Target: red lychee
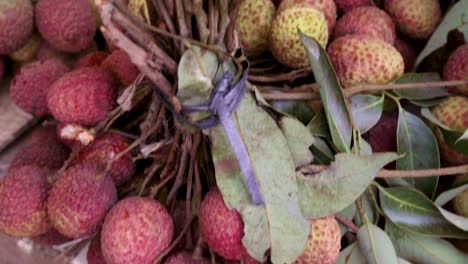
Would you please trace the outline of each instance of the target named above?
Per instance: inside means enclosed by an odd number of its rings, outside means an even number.
[[[210,264],[211,262],[207,259],[193,259],[192,255],[193,255],[191,252],[187,251],[180,251],[172,254],[168,257],[164,263],[165,264]]]
[[[53,59],[59,60],[63,63],[69,66],[72,65],[72,61],[73,59],[71,55],[64,52],[58,50],[50,45],[47,41],[43,40],[40,45],[37,52],[36,59],[42,61]]]
[[[112,74],[118,81],[120,85],[125,87],[131,85],[137,77],[139,73],[138,69],[131,61],[129,57],[125,51],[120,49],[112,52],[102,63],[102,67]]]
[[[96,51],[87,54],[79,58],[76,62],[74,66],[75,69],[80,68],[96,66],[100,66],[107,57],[108,53],[100,51]]]
[[[444,67],[443,72],[443,78],[448,81],[453,80],[468,80],[468,44],[465,44],[458,47],[449,57]],[[455,92],[461,94],[468,97],[468,84],[464,84],[466,85],[462,85],[455,87],[449,89]]]
[[[32,32],[33,28],[33,7],[30,0],[1,0],[0,5],[0,55],[6,55],[20,48],[26,43]]]
[[[397,144],[396,139],[398,120],[398,114],[399,113],[395,112],[391,114],[383,114],[380,119],[375,126],[371,128],[368,132],[363,135],[363,138],[369,143],[372,148],[372,152],[395,152],[397,149]]]
[[[396,37],[394,44],[394,47],[399,51],[403,58],[404,62],[404,71],[407,72],[413,71],[412,70],[417,56],[417,52],[414,47],[404,40],[400,38]]]
[[[172,219],[166,209],[158,202],[150,198],[138,197],[127,197],[119,202],[114,206],[106,217],[102,227],[101,236],[101,247],[104,258],[107,263],[118,264],[123,263],[152,263],[155,259],[170,243],[173,237],[174,227]]]
[[[93,238],[88,248],[87,255],[87,260],[88,264],[106,264],[106,263],[102,254],[101,245],[101,239],[100,232],[93,237]]]
[[[338,9],[345,13],[355,8],[365,6],[369,6],[374,5],[374,4],[373,0],[335,0]]]
[[[43,245],[50,246],[62,244],[67,242],[71,240],[71,239],[66,237],[60,233],[54,228],[53,227],[47,232],[39,236],[34,237],[30,238],[36,243]]]

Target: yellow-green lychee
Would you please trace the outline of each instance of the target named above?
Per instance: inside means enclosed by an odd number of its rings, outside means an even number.
[[[346,35],[337,39],[330,44],[327,51],[330,59],[334,67],[341,84],[345,88],[367,83],[374,84],[385,84],[399,77],[404,72],[404,63],[401,54],[390,44],[380,39],[367,36],[354,35]]]
[[[323,14],[317,9],[313,7],[306,7],[302,5],[298,6],[294,5],[284,9],[283,11],[278,13],[273,22],[271,27],[270,38],[270,48],[273,55],[279,62],[289,67],[298,68],[308,65],[308,59],[304,48],[298,34],[298,29],[308,36],[316,39],[324,49],[326,47],[328,40],[328,31],[327,22]]]
[[[454,212],[461,216],[468,217],[468,190],[466,190],[456,196],[452,201],[453,208]],[[465,174],[461,175],[457,175],[454,183],[457,184],[465,182],[465,183],[468,182],[468,174]]]
[[[274,19],[276,8],[271,0],[245,0],[240,7],[236,19],[238,26],[240,44],[247,56],[257,56],[267,50],[268,50],[268,36],[273,19]]]

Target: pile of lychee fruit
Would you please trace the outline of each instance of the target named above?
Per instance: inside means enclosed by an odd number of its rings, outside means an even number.
[[[91,129],[107,118],[118,105],[116,98],[135,81],[141,72],[132,63],[128,54],[107,41],[98,28],[99,14],[91,0],[0,0],[0,79],[10,79],[10,95],[14,103],[23,110],[47,122],[33,132],[15,156],[6,174],[0,181],[0,232],[17,237],[27,237],[39,241],[51,241],[46,237],[54,237],[53,244],[74,239],[91,238],[88,253],[88,263],[151,263],[168,248],[182,228],[175,217],[158,200],[139,196],[119,197],[118,188],[124,188],[136,172],[134,152],[127,151],[133,139],[115,129],[95,136]],[[418,48],[411,45],[413,40],[426,41],[441,21],[441,9],[437,0],[385,0],[381,9],[371,0],[244,0],[237,17],[240,44],[249,58],[255,58],[269,52],[282,64],[291,68],[306,67],[309,61],[297,33],[298,29],[317,40],[327,52],[342,86],[346,88],[366,83],[385,84],[395,79],[407,71],[412,71]],[[249,256],[241,241],[244,233],[242,220],[239,213],[226,207],[221,192],[213,186],[202,202],[197,216],[200,233],[211,252],[217,254],[224,263],[260,263]],[[294,263],[334,263],[340,250],[340,229],[333,216],[310,220],[313,226],[304,254]],[[450,92],[456,94],[433,111],[441,121],[453,112],[457,113],[459,119],[446,118],[445,124],[460,131],[468,127],[468,85],[453,88]],[[444,67],[443,76],[445,80],[468,79],[468,43],[455,50]],[[204,247],[200,255],[184,250],[184,246],[177,246],[163,259],[164,263],[210,263],[208,250]],[[442,158],[457,164],[468,164],[468,158],[441,144]]]

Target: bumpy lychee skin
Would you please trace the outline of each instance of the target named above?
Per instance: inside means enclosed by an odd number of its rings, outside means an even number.
[[[453,208],[454,212],[461,216],[468,217],[468,190],[465,190],[465,191],[457,195],[452,201]],[[468,174],[463,174],[465,175],[457,175],[454,183],[456,184],[468,181]]]
[[[385,0],[384,3],[385,8],[392,17],[399,31],[409,37],[417,39],[426,39],[430,36],[437,26],[441,19],[441,12],[440,5],[438,0]]]
[[[180,251],[172,254],[168,257],[164,263],[165,264],[207,264],[212,263],[207,259],[193,259],[192,255],[193,255],[191,252],[187,251]]]
[[[444,66],[443,72],[443,76],[444,80],[468,80],[468,44],[463,44],[465,45],[460,46],[449,56],[448,60]],[[468,96],[468,84],[455,87],[454,91],[458,93],[465,95],[463,96]]]
[[[448,98],[440,104],[432,109],[432,114],[441,122],[445,125],[453,129],[463,132],[468,126],[468,98],[461,96],[453,96]],[[448,164],[453,165],[460,165],[468,163],[468,156],[458,152],[445,143],[442,133],[439,128],[435,128],[435,135],[438,140],[441,159]]]
[[[417,53],[415,49],[403,39],[396,37],[394,44],[394,46],[402,56],[404,61],[404,72],[408,72],[412,71],[414,66],[417,55]]]
[[[96,51],[87,54],[79,58],[76,62],[74,66],[75,69],[80,68],[91,67],[96,66],[100,66],[107,57],[108,53],[101,51]]]
[[[97,138],[80,153],[77,159],[77,162],[82,163],[91,163],[104,169],[110,161],[119,153],[123,151],[131,144],[131,140],[118,134],[112,133],[107,133]],[[108,174],[114,181],[117,186],[125,182],[134,174],[135,168],[131,155],[128,153],[121,158],[113,163]]]
[[[95,235],[90,244],[88,248],[87,255],[87,263],[90,264],[106,264],[106,263],[102,254],[101,245],[101,238],[100,234],[96,234],[98,235]]]
[[[298,68],[308,65],[308,59],[302,43],[298,34],[298,28],[306,35],[314,38],[319,42],[322,47],[326,47],[328,40],[328,31],[326,19],[322,13],[315,8],[301,5],[297,6],[292,6],[285,8],[282,12],[278,13],[271,26],[270,39],[270,49],[274,57],[281,63],[289,67]]]
[[[276,9],[271,0],[245,0],[240,7],[236,20],[238,25],[239,39],[242,48],[248,56],[256,56],[268,50],[268,37],[272,21],[273,21]]]
[[[102,63],[102,67],[110,73],[117,79],[121,86],[126,87],[133,83],[139,74],[140,73],[137,67],[131,62],[130,58],[125,51],[118,49],[120,50],[113,51]]]
[[[29,61],[34,59],[36,56],[40,46],[41,46],[42,39],[38,34],[34,33],[30,37],[24,45],[9,55],[10,58],[16,61],[23,62]]]
[[[158,202],[150,198],[138,197],[129,197],[120,201],[114,206],[106,217],[101,232],[101,247],[104,258],[107,263],[119,264],[122,263],[152,263],[155,259],[170,243],[173,237],[174,227],[171,217],[165,208]]]
[[[30,0],[1,0],[0,5],[0,55],[7,55],[22,47],[27,41],[33,30],[33,7]]]
[[[117,195],[115,185],[110,177],[105,177],[94,165],[87,164],[73,166],[62,173],[54,184],[48,198],[48,215],[53,225],[59,232],[68,237],[73,238],[82,238],[94,234],[101,224],[108,211],[117,200]]]
[[[60,50],[67,52],[78,52],[83,50],[92,44],[93,39],[96,32],[96,20],[91,6],[87,0],[41,0],[36,4],[35,11],[35,19],[37,28],[41,34],[51,45]]]
[[[40,235],[47,232],[51,226],[47,216],[46,202],[49,185],[47,181],[47,171],[37,166],[31,165],[16,168],[9,171],[7,175],[0,182],[0,231],[12,236],[27,236],[27,237]]]
[[[355,8],[361,7],[364,6],[369,6],[374,5],[373,0],[335,0],[338,9],[345,13]]]
[[[393,80],[402,74],[404,70],[404,63],[401,54],[390,44],[382,40],[366,36],[352,35],[347,35],[337,39],[330,44],[327,51],[330,59],[334,67],[342,86],[345,88],[365,83],[378,84],[383,84]]]
[[[239,260],[247,256],[247,252],[241,241],[244,234],[244,225],[239,213],[235,210],[229,210],[224,203],[222,195],[218,188],[214,188],[208,192],[200,206],[199,215],[201,234],[207,243],[209,248],[224,258],[234,260]]]
[[[69,156],[69,150],[59,142],[58,138],[55,132],[56,128],[53,126],[48,125],[40,128],[33,132],[30,137],[15,155],[10,165],[10,169],[26,165],[35,165],[53,170],[58,170]]]
[[[313,7],[320,11],[325,17],[327,21],[328,31],[330,36],[334,30],[337,18],[337,10],[335,2],[332,0],[283,0],[278,8],[278,13],[290,6],[295,5],[295,6],[300,5]]]
[[[22,67],[19,73],[15,75],[10,87],[10,94],[14,103],[25,111],[39,117],[41,117],[49,114],[49,110],[47,104],[47,94],[49,89],[53,83],[69,71],[68,67],[60,61],[51,59],[53,60],[40,61],[34,62]]]
[[[342,36],[352,34],[363,35],[378,38],[387,42],[393,45],[396,37],[395,30],[395,26],[390,16],[384,11],[376,7],[369,6],[355,8],[348,12],[338,20],[333,37],[338,38]]]
[[[311,219],[312,229],[305,249],[303,253],[294,263],[297,264],[307,264],[311,263],[318,264],[334,264],[339,254],[341,237],[340,229],[338,223],[332,215],[324,218]]]
[[[105,119],[107,115],[113,108],[116,104],[115,99],[115,92],[112,77],[103,69],[96,67],[88,67],[74,70],[66,74],[56,81],[50,88],[47,95],[47,101],[49,109],[53,116],[61,122],[92,126]]]

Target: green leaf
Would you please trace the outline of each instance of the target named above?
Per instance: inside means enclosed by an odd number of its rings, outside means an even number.
[[[371,186],[358,198],[362,200],[361,201],[362,208],[366,214],[367,217],[370,223],[377,224],[378,218],[378,214],[377,209],[376,209],[372,200],[371,194],[369,192],[369,188],[373,188],[373,193],[376,194],[377,192],[376,188],[372,186]],[[356,214],[354,219],[357,226],[360,226],[364,224],[359,214]]]
[[[423,50],[420,53],[416,59],[415,64],[415,68],[429,55],[436,50],[444,46],[447,42],[447,37],[448,33],[454,29],[458,29],[459,31],[464,33],[465,41],[468,41],[468,23],[466,23],[466,19],[468,16],[468,1],[461,0],[450,8],[437,28],[433,33],[430,38]]]
[[[387,217],[395,224],[402,228],[425,235],[442,237],[459,238],[468,238],[468,233],[458,228],[445,219],[438,209],[436,205],[422,193],[412,188],[398,187],[393,188],[379,188],[380,192],[380,199],[381,207]]]
[[[304,176],[299,176],[297,180],[299,188],[298,196],[303,214],[308,218],[324,217],[342,210],[352,203],[363,193],[374,178],[379,170],[388,163],[398,158],[397,153],[380,153],[372,155],[362,156],[349,153],[340,153],[335,156],[335,161],[331,163],[327,169],[316,175]]]
[[[335,263],[336,264],[359,264],[366,263],[366,259],[365,257],[360,250],[359,246],[358,246],[357,242],[353,242],[353,243],[340,252],[340,253]]]
[[[437,198],[434,203],[439,206],[443,206],[458,195],[463,192],[467,190],[468,190],[468,182],[465,182],[467,183],[461,185],[457,185],[451,188],[446,190],[440,194]]]
[[[359,95],[354,95],[351,99],[351,110],[355,127],[359,129],[361,134],[365,133],[375,125],[379,120],[382,114],[383,109],[384,105],[384,96],[377,96],[362,94],[363,95],[357,94]]]
[[[308,124],[307,127],[312,135],[317,137],[330,138],[330,130],[329,130],[325,112],[321,111],[322,112],[317,113]]]
[[[334,158],[333,152],[332,151],[324,140],[318,137],[316,137],[313,144],[311,148],[314,158],[314,162],[320,164],[329,164]]]
[[[413,263],[436,264],[468,263],[468,255],[460,251],[447,241],[439,238],[433,238],[409,232],[395,225],[389,221],[387,221],[385,227],[386,232],[392,240],[398,256],[399,256]]]
[[[294,159],[295,164],[296,168],[311,163],[313,159],[313,156],[309,148],[314,142],[314,138],[307,129],[301,122],[296,119],[288,117],[283,117],[277,122],[283,134],[286,139],[290,151]]]
[[[446,99],[445,97],[441,97],[441,98],[430,99],[426,100],[408,100],[415,105],[419,106],[420,107],[431,107],[435,106],[439,104]]]
[[[347,219],[353,219],[356,214],[356,207],[354,203],[352,203],[347,207],[339,212],[338,213],[338,214]],[[340,227],[341,235],[342,236],[348,231],[348,227],[344,225],[340,222],[338,222]]]
[[[384,264],[386,263],[393,264],[397,263],[397,256],[394,248],[392,242],[385,232],[378,227],[372,224],[367,224],[360,228],[357,234],[357,239],[360,250],[369,264],[375,263],[376,264]]]
[[[253,257],[259,261],[263,260],[265,253],[271,246],[270,237],[264,235],[270,233],[270,228],[267,217],[266,211],[264,206],[253,205],[245,203],[239,206],[239,211],[241,215],[242,219],[244,223],[244,234],[249,234],[243,236],[242,243],[246,248],[249,254],[249,255]]]
[[[453,213],[439,206],[437,206],[438,209],[445,219],[457,227],[465,231],[468,231],[468,218]]]
[[[361,155],[371,155],[372,153],[372,148],[370,144],[360,136],[359,135],[357,142],[356,141],[352,148],[352,153],[358,153]]]
[[[272,106],[290,115],[295,117],[303,123],[306,124],[313,118],[314,114],[312,110],[305,102],[301,101],[293,100],[295,101],[281,100],[277,100],[272,102]]]
[[[440,168],[440,161],[438,145],[437,141],[430,128],[421,120],[416,116],[399,107],[399,112],[397,132],[397,148],[399,154],[406,154],[403,158],[397,160],[396,165],[397,169],[404,170]],[[407,178],[403,179],[425,193],[428,197],[433,198],[437,187],[438,177],[428,177],[424,178]]]
[[[447,91],[442,87],[435,88],[425,88],[403,89],[395,89],[394,93],[401,97],[406,99],[417,100],[425,100],[443,97],[445,97],[449,95]],[[393,82],[397,84],[406,83],[413,83],[430,82],[441,81],[440,74],[433,72],[426,73],[407,73],[401,76]]]
[[[340,152],[349,152],[351,143],[352,129],[351,115],[342,90],[335,72],[331,64],[327,54],[316,40],[307,36],[301,32],[299,32],[300,37],[304,46],[310,62],[314,76],[319,86],[320,95],[323,103],[333,143]]]
[[[249,219],[252,221],[244,224],[249,226],[244,228],[244,235],[243,242],[249,253],[256,252],[252,256],[258,260],[262,259],[266,250],[267,240],[271,240],[271,257],[273,262],[280,263],[291,263],[301,255],[304,249],[311,226],[309,222],[304,218],[301,212],[297,195],[298,189],[295,177],[295,164],[287,142],[277,124],[263,108],[257,105],[251,94],[247,93],[238,109],[233,115],[233,120],[242,138],[252,163],[256,178],[265,200],[264,206],[251,208],[246,212],[245,205],[251,205],[250,198],[242,178],[236,159],[221,127],[215,127],[211,132],[213,159],[217,183],[228,207],[239,209],[244,221]],[[269,227],[257,228],[255,219],[267,219]],[[247,217],[247,213],[256,215]]]
[[[400,258],[398,258],[398,264],[411,264],[411,263],[404,259]]]

